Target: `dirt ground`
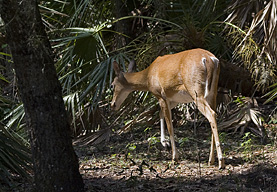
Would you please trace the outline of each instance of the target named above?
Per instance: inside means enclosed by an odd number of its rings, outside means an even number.
[[[232,133],[221,133],[220,137],[222,144],[225,158],[226,168],[220,171],[217,166],[217,160],[214,166],[207,166],[210,144],[210,128],[205,125],[197,129],[197,134],[193,134],[192,130],[182,126],[175,129],[175,139],[179,153],[180,161],[176,164],[171,164],[171,151],[163,148],[159,141],[159,129],[157,126],[153,128],[139,128],[120,135],[113,132],[110,141],[92,146],[74,146],[80,159],[80,171],[83,176],[87,191],[130,191],[134,192],[139,191],[198,191],[247,191],[252,192],[259,191],[272,192],[277,191],[277,159],[276,142],[271,141],[264,145],[259,145],[259,139],[250,134],[240,137]]]

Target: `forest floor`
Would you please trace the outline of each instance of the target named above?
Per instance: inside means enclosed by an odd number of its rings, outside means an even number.
[[[187,126],[181,126],[175,129],[175,139],[179,154],[180,161],[176,164],[171,164],[171,150],[164,149],[160,143],[160,134],[158,126],[151,128],[137,128],[126,133],[120,134],[112,133],[109,141],[91,146],[82,146],[74,145],[80,160],[80,170],[86,186],[87,191],[130,191],[134,192],[139,191],[175,191],[247,191],[251,192],[260,191],[272,192],[277,191],[277,158],[276,141],[270,141],[265,145],[260,144],[259,139],[248,133],[240,137],[236,134],[232,133],[221,133],[220,138],[223,148],[226,166],[225,170],[219,170],[217,166],[217,158],[215,165],[211,166],[207,164],[209,155],[210,145],[210,129],[208,125],[201,125],[197,130],[197,134],[193,134],[192,129],[188,129]],[[273,125],[275,130],[277,125]]]

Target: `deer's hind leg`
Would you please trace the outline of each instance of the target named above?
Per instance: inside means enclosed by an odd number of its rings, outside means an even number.
[[[209,104],[206,99],[202,98],[197,98],[197,102],[196,104],[199,110],[208,120],[210,124],[212,132],[211,147],[210,155],[209,160],[209,164],[213,164],[214,162],[214,146],[216,147],[218,160],[219,162],[219,169],[221,169],[225,168],[225,165],[221,148],[220,143],[217,126],[216,118],[216,114]]]

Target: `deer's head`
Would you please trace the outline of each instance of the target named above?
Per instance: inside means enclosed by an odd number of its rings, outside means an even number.
[[[130,85],[124,75],[125,73],[122,72],[117,62],[115,60],[113,63],[113,68],[115,72],[116,76],[112,84],[114,90],[113,97],[111,104],[111,106],[114,110],[118,110],[119,109],[121,105],[127,97],[133,90],[132,90]],[[135,67],[135,62],[133,61],[131,61],[128,68],[128,73],[131,72],[133,72]]]

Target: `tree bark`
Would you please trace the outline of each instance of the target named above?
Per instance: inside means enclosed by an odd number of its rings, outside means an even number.
[[[7,41],[12,53],[19,91],[23,102],[27,121],[29,129],[33,160],[34,166],[35,182],[36,191],[63,191],[74,192],[84,191],[84,186],[82,178],[79,171],[78,159],[73,149],[70,134],[70,128],[62,97],[62,93],[60,84],[57,77],[51,47],[44,29],[36,0],[0,0],[0,14],[5,23],[6,35]]]
[[[115,23],[115,31],[119,33],[120,34],[115,34],[115,47],[119,49],[127,45],[131,41],[130,37],[132,36],[132,23],[130,19],[125,19]],[[113,11],[116,19],[118,19],[126,16],[130,16],[128,12],[128,9],[126,3],[128,2],[124,2],[121,0],[114,0],[114,9]]]

